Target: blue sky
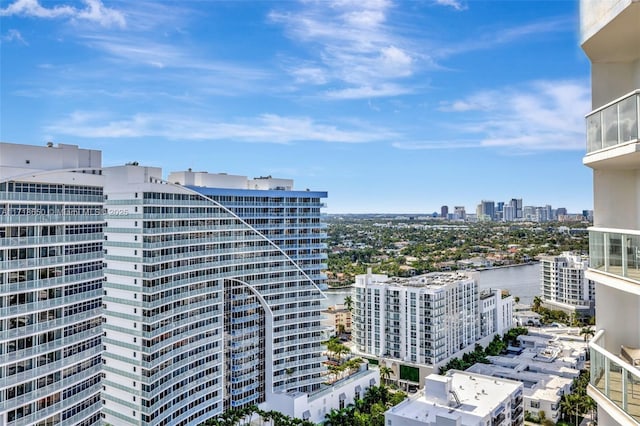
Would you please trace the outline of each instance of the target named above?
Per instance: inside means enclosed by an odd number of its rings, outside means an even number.
[[[328,190],[327,213],[372,212],[420,213],[438,211],[441,205],[465,205],[471,213],[481,199],[500,201],[523,197],[525,206],[550,204],[575,212],[592,208],[591,171],[580,163],[585,150],[584,115],[590,111],[589,62],[578,46],[578,1],[351,0],[293,1],[76,1],[0,0],[1,141],[42,145],[48,140],[102,150],[104,166],[134,161],[163,168],[165,172],[189,169],[245,175],[293,178],[298,189]]]

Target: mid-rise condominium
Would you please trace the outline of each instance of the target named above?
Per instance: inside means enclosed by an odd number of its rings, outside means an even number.
[[[640,355],[640,190],[640,141],[639,136],[640,108],[640,3],[636,0],[581,0],[581,40],[583,49],[591,61],[592,110],[587,116],[587,151],[582,163],[593,169],[594,201],[594,225],[590,230],[590,267],[585,276],[595,282],[596,306],[596,334],[590,343],[591,353],[591,381],[587,392],[598,403],[598,424],[603,426],[616,425],[636,425],[640,423],[640,395],[638,391]]]
[[[355,300],[352,321],[352,332],[354,347],[361,354],[393,360],[419,366],[428,366],[432,369],[441,365],[461,350],[471,347],[482,338],[507,331],[512,325],[512,297],[503,298],[500,291],[480,292],[474,273],[432,273],[409,278],[390,278],[385,275],[373,274],[357,275],[355,285]],[[416,382],[421,382],[425,377],[418,377]]]
[[[103,271],[103,195],[100,152],[67,145],[40,147],[0,143],[0,425],[75,425],[84,426],[100,424],[101,358],[101,319]]]
[[[595,299],[594,282],[584,277],[589,264],[587,256],[566,252],[558,256],[540,256],[541,272],[541,293],[543,301],[557,309],[564,310],[579,315],[593,315],[593,310]]]

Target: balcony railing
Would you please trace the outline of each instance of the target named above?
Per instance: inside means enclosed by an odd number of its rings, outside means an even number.
[[[631,141],[638,140],[640,119],[639,115],[640,107],[640,89],[626,95],[621,98],[598,109],[586,116],[587,138],[587,153],[589,153]]]
[[[640,369],[623,360],[617,355],[605,350],[605,330],[599,330],[589,344],[591,364],[590,383],[601,394],[637,422],[640,422]]]
[[[502,413],[495,417],[492,419],[492,426],[498,426],[502,424],[506,417],[504,413]]]
[[[611,229],[601,228],[589,228],[589,238],[590,268],[640,282],[640,231],[632,230]]]

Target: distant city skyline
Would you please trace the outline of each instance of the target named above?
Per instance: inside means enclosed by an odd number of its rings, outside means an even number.
[[[578,43],[578,1],[500,1],[482,2],[451,0],[345,2],[341,1],[239,2],[141,2],[60,0],[55,2],[11,0],[0,5],[2,62],[0,141],[41,145],[49,141],[102,150],[105,167],[135,161],[171,172],[190,169],[250,176],[269,176],[295,179],[295,188],[328,191],[327,213],[411,213],[440,212],[440,205],[463,205],[471,212],[480,199],[508,200],[517,193],[529,204],[563,206],[571,213],[593,208],[591,171],[581,164],[585,152],[584,115],[590,111],[589,63]]]

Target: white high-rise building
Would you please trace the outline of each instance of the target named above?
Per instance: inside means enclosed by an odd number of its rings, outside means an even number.
[[[505,205],[503,209],[503,221],[508,222],[510,222],[515,221],[516,217],[516,207],[515,207],[511,205]]]
[[[280,248],[218,202],[186,187],[162,182],[159,168],[129,165],[104,169],[107,214],[105,233],[106,265],[104,343],[104,421],[111,424],[176,425],[197,424],[229,408],[261,404],[271,409],[278,409],[272,402],[291,391],[312,392],[319,389],[326,369],[322,362],[320,302],[323,296],[317,286]]]
[[[0,425],[72,425],[87,426],[100,424],[101,358],[101,323],[103,272],[103,195],[100,152],[67,145],[41,147],[0,143]]]
[[[245,176],[186,171],[169,173],[168,182],[177,183],[199,192],[226,207],[272,241],[297,263],[319,288],[327,289],[326,275],[323,271],[327,269],[326,224],[321,221],[321,208],[325,206],[322,200],[328,196],[325,191],[293,190],[293,180],[274,178],[270,176],[250,179]]]
[[[543,301],[560,309],[584,314],[593,315],[593,310],[595,299],[595,283],[584,277],[589,264],[587,257],[575,253],[565,252],[558,256],[540,256],[541,272],[541,293]]]
[[[356,276],[354,309],[352,317],[352,332],[354,347],[358,353],[421,366],[438,367],[460,351],[471,347],[485,337],[506,332],[512,325],[512,297],[502,298],[500,291],[479,292],[478,283],[473,273],[431,273],[409,278],[392,278],[378,274],[365,274]]]
[[[582,163],[593,169],[594,195],[594,224],[590,231],[590,267],[585,276],[595,282],[596,306],[596,334],[590,343],[591,353],[591,381],[587,392],[598,403],[598,425],[637,425],[640,421],[640,395],[638,391],[640,355],[640,190],[639,124],[640,82],[640,3],[636,0],[581,0],[581,44],[592,65],[592,110],[587,116],[587,151]]]

